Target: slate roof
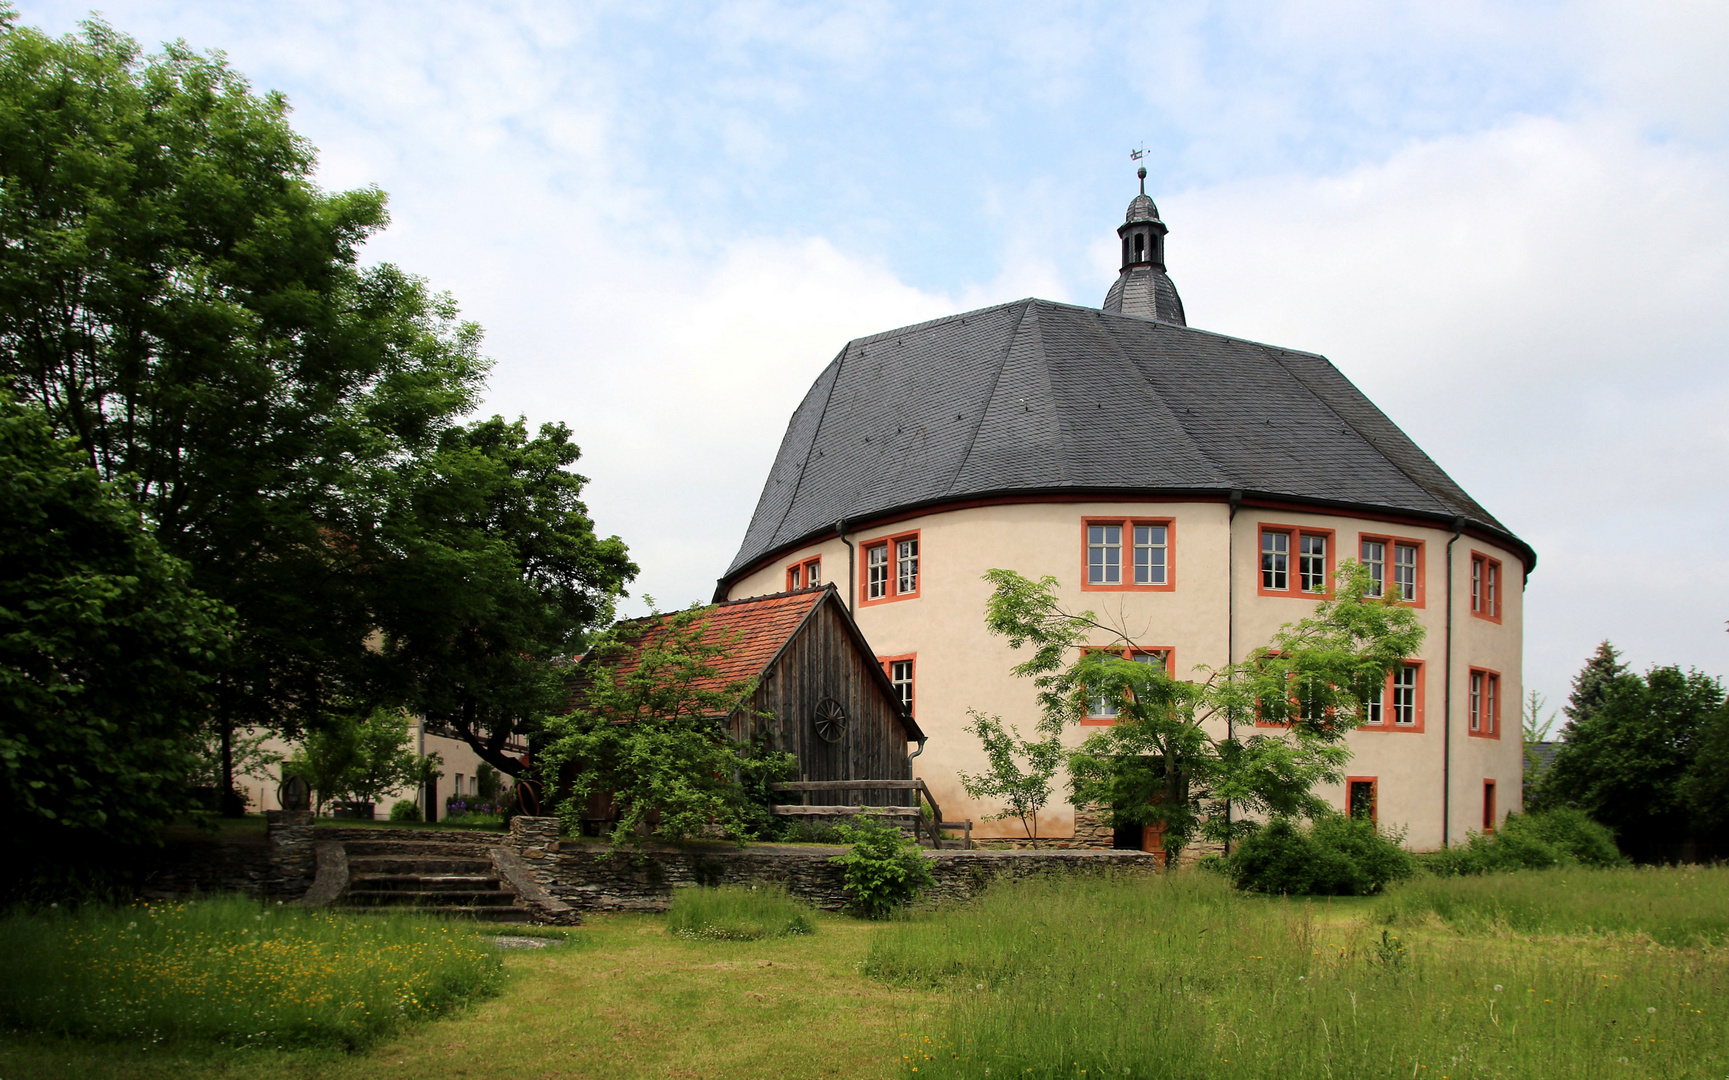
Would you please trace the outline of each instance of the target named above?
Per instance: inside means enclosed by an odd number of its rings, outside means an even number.
[[[823,370],[792,417],[741,547],[720,587],[766,557],[833,531],[836,525],[963,499],[1044,493],[1142,497],[1230,492],[1415,516],[1444,525],[1459,517],[1522,553],[1529,568],[1536,555],[1467,494],[1325,358],[1154,320],[1036,299],[1026,299],[855,339]]]

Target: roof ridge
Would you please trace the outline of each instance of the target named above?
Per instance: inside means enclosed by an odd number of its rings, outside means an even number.
[[[955,482],[964,471],[971,458],[979,433],[990,413],[1002,375],[1019,337],[1028,312],[1037,301],[1028,299],[1016,302],[1021,306],[1013,328],[1009,333],[994,373],[990,389],[984,398],[977,421],[973,424],[966,448],[958,458],[956,464],[943,488],[944,492],[952,490]]]

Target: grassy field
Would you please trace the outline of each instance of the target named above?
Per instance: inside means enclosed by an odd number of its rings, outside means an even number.
[[[245,1078],[597,1077],[862,1078],[988,1077],[1357,1078],[1720,1078],[1729,1074],[1729,870],[1565,872],[1415,883],[1382,899],[1302,902],[1239,896],[1199,872],[1150,881],[1030,882],[998,890],[979,902],[880,925],[819,914],[810,933],[743,941],[674,935],[667,916],[596,916],[559,945],[499,953],[507,976],[499,994],[388,1036],[363,1050],[223,1048],[202,1041],[158,1044],[17,1034],[0,1037],[0,1077]],[[696,919],[738,918],[736,898],[725,900]]]

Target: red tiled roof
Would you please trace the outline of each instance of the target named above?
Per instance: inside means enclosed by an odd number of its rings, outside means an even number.
[[[702,631],[705,642],[726,645],[729,654],[711,661],[717,673],[697,683],[697,688],[704,690],[723,690],[728,684],[760,675],[806,617],[828,590],[827,585],[788,592],[722,603],[694,625]],[[638,652],[661,636],[658,628],[647,630],[635,643]],[[635,668],[635,652],[612,662],[623,672]],[[663,615],[655,621],[663,623],[671,615]]]

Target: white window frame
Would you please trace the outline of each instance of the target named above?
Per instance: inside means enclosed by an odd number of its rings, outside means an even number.
[[[1360,561],[1368,572],[1371,585],[1366,594],[1373,598],[1381,598],[1385,592],[1386,558],[1387,541],[1375,539],[1365,539],[1360,542]]]
[[[1157,523],[1131,524],[1132,532],[1135,585],[1165,585],[1168,581],[1169,526]],[[1157,533],[1157,542],[1153,542],[1155,529]],[[1158,558],[1156,563],[1152,560],[1155,552]],[[1147,541],[1142,543],[1143,533]],[[1153,580],[1155,570],[1157,580]]]
[[[1088,583],[1092,585],[1120,585],[1122,566],[1122,524],[1097,523],[1087,525],[1088,551]]]

